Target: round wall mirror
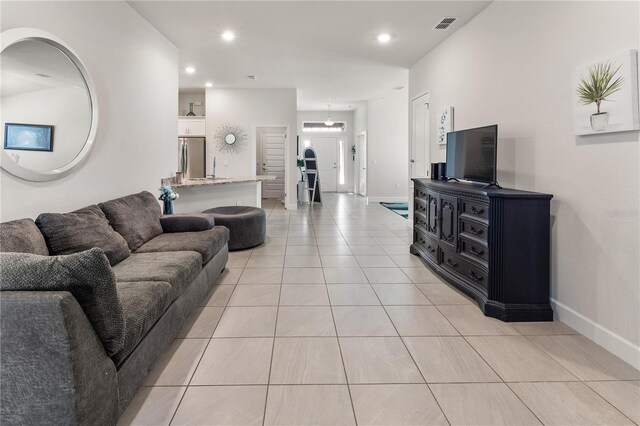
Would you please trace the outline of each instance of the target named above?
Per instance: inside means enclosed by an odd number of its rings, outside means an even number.
[[[236,137],[235,135],[230,133],[225,136],[225,140],[226,144],[231,145],[235,143],[236,141]]]
[[[0,164],[4,170],[20,178],[32,181],[47,181],[59,178],[69,173],[87,157],[94,143],[97,126],[97,107],[94,87],[85,68],[75,54],[60,40],[42,31],[22,28],[5,31],[1,35],[2,50],[0,54],[0,96],[2,115],[2,131],[3,137]]]

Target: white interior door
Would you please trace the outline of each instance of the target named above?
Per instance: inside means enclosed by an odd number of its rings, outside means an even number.
[[[367,186],[367,148],[366,133],[362,133],[357,136],[357,144],[356,151],[358,159],[357,165],[358,169],[358,183],[357,192],[359,195],[366,196]]]
[[[275,180],[266,180],[262,182],[262,198],[282,199],[284,195],[285,163],[285,152],[286,128],[276,127],[270,128],[266,127],[257,129],[257,139],[258,143],[257,150],[257,174],[275,176]]]
[[[411,109],[411,128],[409,168],[410,173],[410,177],[428,177],[430,172],[430,138],[429,95],[428,93],[412,100]]]
[[[317,158],[317,164],[321,189],[322,192],[336,192],[338,188],[338,138],[334,137],[317,137],[311,139],[311,145],[315,150]]]

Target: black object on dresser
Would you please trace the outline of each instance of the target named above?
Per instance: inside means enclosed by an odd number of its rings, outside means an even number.
[[[553,313],[549,301],[550,249],[550,202],[552,195],[511,189],[483,188],[479,185],[455,182],[444,182],[414,178],[414,229],[411,253],[420,255],[434,271],[449,282],[475,299],[485,315],[507,321],[552,321]]]

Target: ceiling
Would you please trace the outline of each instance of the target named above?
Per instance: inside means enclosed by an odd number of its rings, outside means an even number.
[[[214,87],[235,88],[298,88],[298,110],[325,109],[330,102],[334,110],[345,110],[356,102],[383,95],[398,86],[407,86],[408,68],[488,5],[488,1],[195,1],[129,1],[130,5],[180,49],[180,89],[203,89],[205,82],[212,82]],[[432,30],[443,17],[458,17],[457,21],[447,30]],[[375,37],[384,31],[393,37],[388,44],[380,45]],[[231,43],[221,39],[221,32],[232,30],[237,36]],[[189,75],[183,70],[187,66],[196,67],[196,73]],[[247,75],[256,75],[256,80],[248,80]]]

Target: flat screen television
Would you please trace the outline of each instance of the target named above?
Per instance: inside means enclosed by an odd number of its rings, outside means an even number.
[[[451,132],[447,133],[446,166],[446,177],[462,180],[492,184],[496,183],[497,137],[497,125],[482,127]]]

